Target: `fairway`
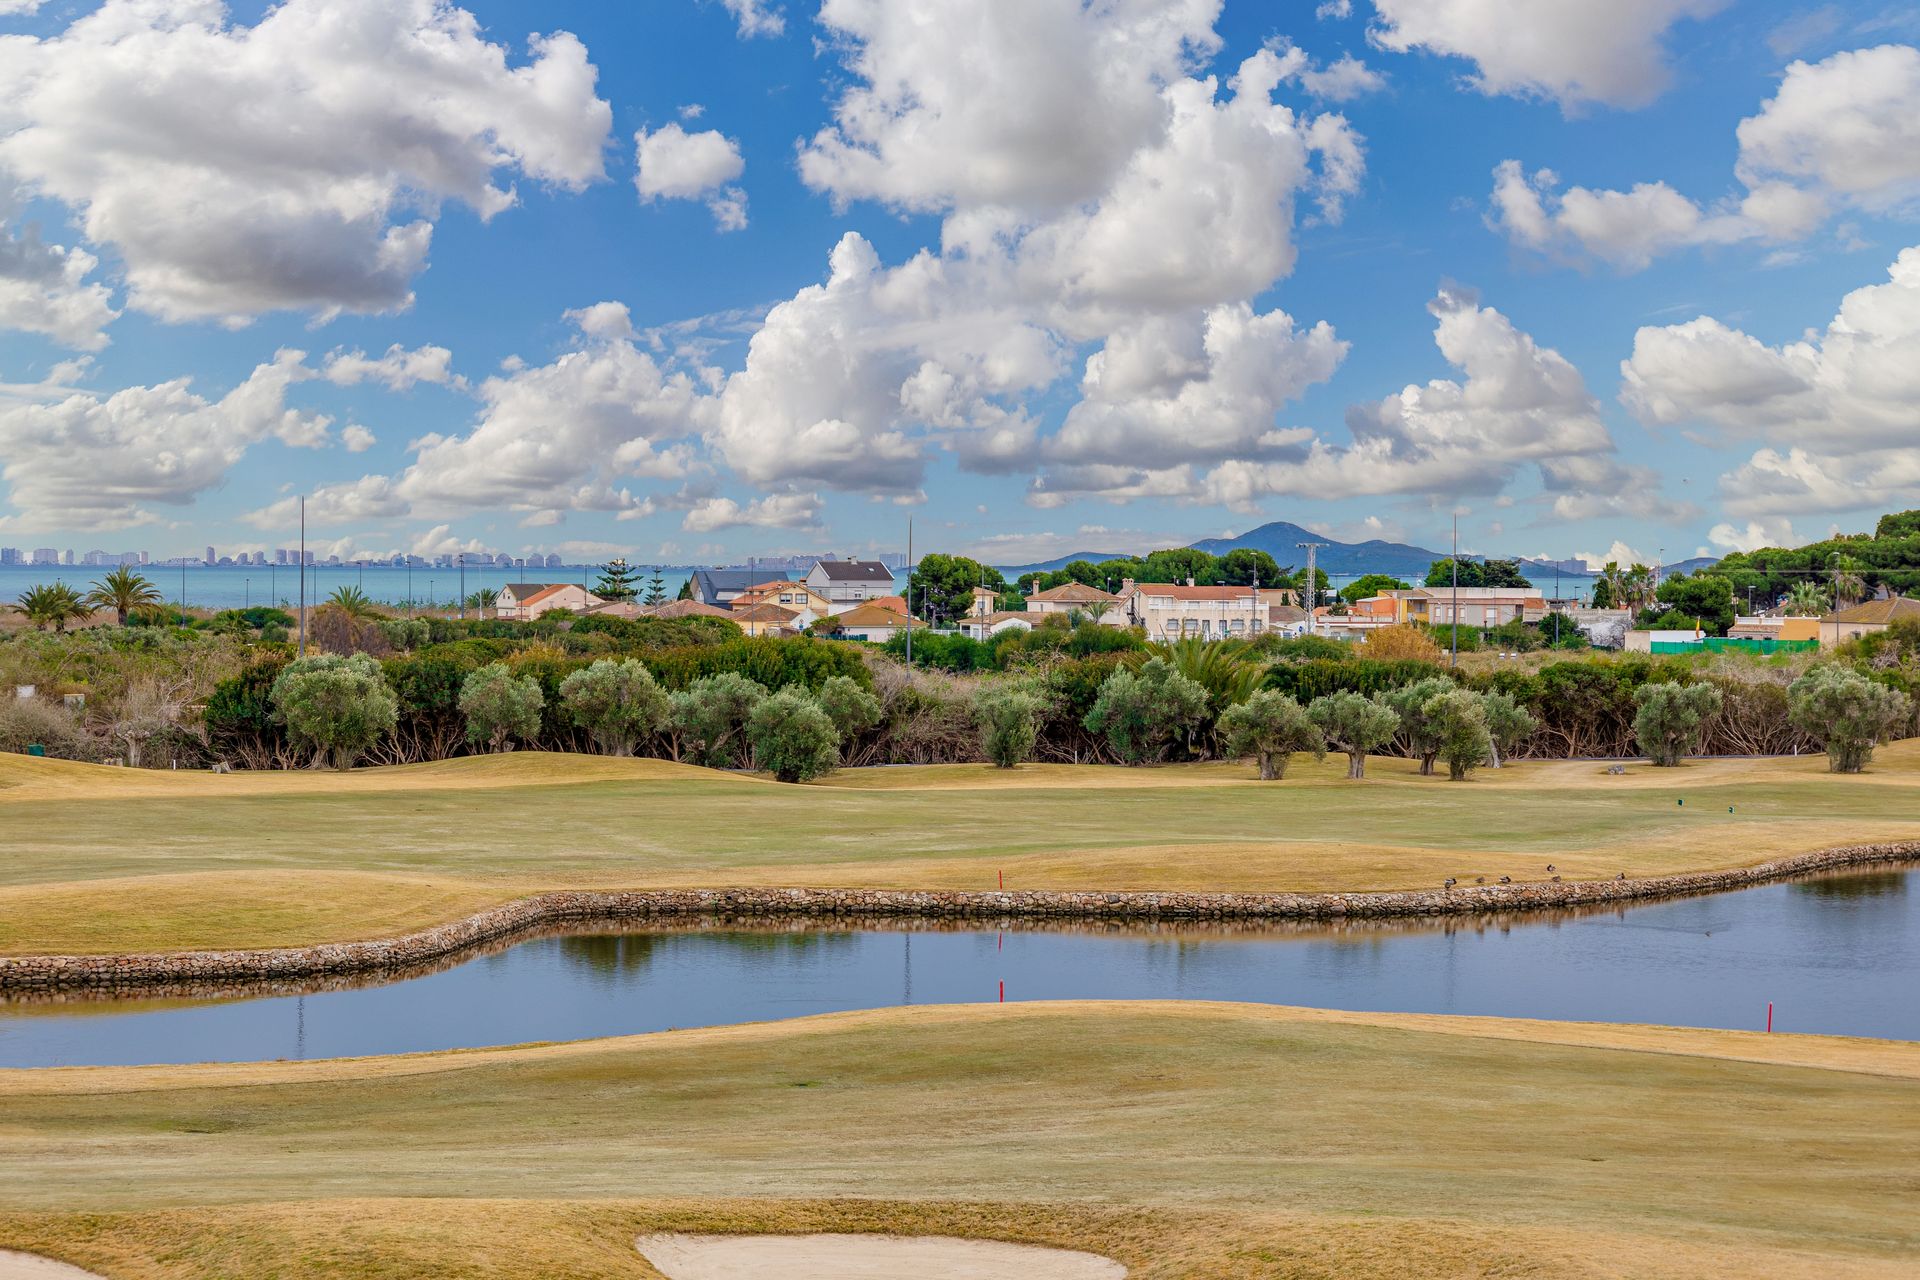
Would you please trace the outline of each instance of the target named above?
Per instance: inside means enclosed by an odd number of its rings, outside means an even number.
[[[1920,1047],[1890,1042],[1211,1005],[1110,1003],[916,1008],[542,1047],[302,1064],[0,1072],[0,1245],[44,1249],[122,1280],[266,1273],[286,1253],[294,1276],[512,1276],[514,1258],[554,1259],[548,1275],[648,1276],[624,1243],[643,1230],[922,1230],[1093,1249],[1126,1262],[1135,1277],[1428,1276],[1897,1276],[1920,1249],[1912,1152],[1920,1139]]]
[[[0,954],[96,953],[290,945],[394,936],[543,889],[774,886],[973,890],[1012,889],[1355,891],[1437,887],[1444,878],[1607,879],[1730,867],[1834,845],[1920,838],[1920,742],[1886,747],[1869,775],[1830,776],[1822,759],[1696,762],[1677,770],[1635,765],[1617,776],[1590,762],[1524,762],[1459,783],[1417,775],[1410,760],[1375,758],[1364,781],[1346,781],[1342,761],[1298,758],[1284,783],[1259,783],[1242,763],[1139,769],[1034,765],[1010,772],[971,766],[853,770],[806,788],[657,761],[519,753],[389,769],[223,775],[143,772],[0,755]]]

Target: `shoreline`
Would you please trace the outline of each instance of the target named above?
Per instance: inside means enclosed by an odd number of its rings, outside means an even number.
[[[183,986],[214,986],[408,970],[556,925],[693,918],[812,917],[826,922],[886,919],[1069,921],[1326,921],[1465,916],[1528,912],[1694,896],[1758,886],[1818,872],[1920,860],[1920,840],[1826,848],[1738,868],[1635,879],[1459,886],[1454,889],[1341,893],[1040,890],[975,892],[865,889],[554,890],[531,895],[434,927],[392,938],[244,950],[0,957],[0,996],[46,997],[76,990],[153,993]]]

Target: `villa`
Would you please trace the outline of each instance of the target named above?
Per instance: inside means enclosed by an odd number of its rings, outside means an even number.
[[[547,584],[510,583],[500,589],[495,598],[494,607],[495,615],[502,619],[531,620],[553,610],[564,609],[582,613],[608,603],[577,583]]]
[[[894,573],[879,560],[822,560],[816,561],[805,577],[805,585],[827,599],[833,612],[837,614],[857,605],[894,594]]]

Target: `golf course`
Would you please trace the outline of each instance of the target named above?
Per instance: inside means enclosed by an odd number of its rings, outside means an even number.
[[[229,1277],[659,1277],[634,1242],[660,1234],[875,1233],[1057,1246],[1112,1258],[1133,1277],[1891,1277],[1911,1275],[1920,1250],[1920,1046],[1904,1041],[1165,1000],[916,1006],[552,1044],[316,1061],[0,1070],[0,1245],[116,1280]],[[1444,878],[1606,880],[1738,867],[1819,848],[1920,839],[1920,748],[1903,742],[1858,777],[1827,774],[1824,759],[1692,762],[1680,769],[1524,762],[1455,784],[1383,757],[1350,782],[1343,762],[1297,758],[1279,783],[1232,763],[1151,769],[923,767],[847,771],[807,787],[653,761],[519,753],[389,769],[220,775],[138,771],[0,755],[0,954],[21,956],[303,945],[395,936],[549,889],[742,886],[1009,889],[1356,891],[1436,888]]]

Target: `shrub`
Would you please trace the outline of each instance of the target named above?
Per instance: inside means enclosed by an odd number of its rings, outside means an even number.
[[[1351,656],[1352,648],[1348,643],[1312,633],[1295,637],[1282,637],[1275,633],[1267,633],[1254,643],[1258,649],[1272,658],[1299,661],[1341,661]]]
[[[528,741],[538,738],[545,699],[539,681],[530,676],[517,675],[503,664],[491,664],[469,673],[462,682],[458,703],[466,722],[468,740],[493,752],[507,750],[513,737]]]
[[[286,660],[272,657],[218,683],[207,699],[202,717],[210,747],[216,756],[234,755],[250,767],[265,767],[280,759],[285,743],[284,722],[276,714],[273,699],[274,686],[287,665]]]
[[[847,676],[834,676],[821,685],[815,696],[821,707],[826,712],[842,742],[849,742],[880,722],[882,711],[879,700]]]
[[[1418,661],[1437,665],[1443,657],[1442,649],[1425,629],[1411,624],[1397,624],[1373,630],[1361,645],[1366,657],[1380,661]]]
[[[1398,718],[1399,732],[1406,738],[1408,753],[1419,761],[1419,774],[1432,775],[1434,762],[1442,747],[1442,728],[1434,721],[1431,709],[1436,698],[1457,688],[1453,682],[1443,677],[1431,676],[1411,684],[1374,695],[1376,700],[1393,711]]]
[[[670,724],[678,746],[703,765],[720,768],[733,766],[747,737],[747,727],[755,710],[768,695],[766,687],[737,673],[729,672],[702,678],[670,698]]]
[[[1318,698],[1306,708],[1308,717],[1323,736],[1328,747],[1349,755],[1349,779],[1364,778],[1366,754],[1388,742],[1399,726],[1399,717],[1392,709],[1355,692],[1341,691]]]
[[[1825,745],[1832,773],[1859,773],[1870,762],[1877,743],[1907,721],[1912,709],[1908,696],[1838,665],[1828,664],[1812,668],[1788,686],[1791,722]]]
[[[1642,685],[1633,695],[1638,708],[1633,724],[1636,739],[1642,751],[1656,766],[1669,767],[1678,765],[1683,757],[1698,753],[1707,721],[1720,710],[1723,700],[1719,689],[1707,684],[1685,685],[1673,682]]]
[[[812,695],[797,687],[789,687],[767,697],[752,711],[748,730],[758,764],[786,783],[802,783],[832,771],[839,763],[838,738],[831,718]]]
[[[1325,738],[1295,699],[1273,690],[1261,690],[1244,702],[1228,709],[1219,720],[1219,729],[1232,755],[1257,757],[1262,780],[1276,780],[1283,777],[1290,755],[1298,751],[1312,751],[1318,759],[1325,755]]]
[[[0,751],[23,753],[33,744],[41,745],[50,757],[93,762],[100,760],[103,754],[100,746],[65,707],[37,699],[17,699],[9,687],[0,703]]]
[[[980,727],[982,753],[997,767],[1007,769],[1015,767],[1030,757],[1035,746],[1043,703],[1039,697],[1024,689],[1004,684],[989,684],[979,689],[973,700],[973,710]]]
[[[1455,687],[1447,691],[1437,693],[1423,709],[1423,718],[1436,738],[1438,755],[1448,763],[1450,781],[1464,780],[1470,771],[1487,760],[1493,751],[1486,720],[1485,703],[1481,697],[1467,690]]]
[[[603,658],[564,677],[559,687],[561,702],[571,720],[586,730],[600,751],[615,756],[631,756],[636,743],[665,728],[670,720],[670,700],[643,663],[631,658],[619,659]]]
[[[1481,695],[1484,717],[1489,736],[1492,768],[1500,768],[1504,757],[1510,754],[1535,731],[1537,724],[1532,716],[1511,693],[1496,690]]]
[[[1089,731],[1104,736],[1119,758],[1130,765],[1164,760],[1172,749],[1204,726],[1207,720],[1209,694],[1200,684],[1179,672],[1164,659],[1155,657],[1143,664],[1138,671],[1117,670],[1105,682],[1084,723]]]
[[[350,769],[356,759],[396,726],[397,701],[374,660],[363,654],[349,656],[323,655],[297,660],[286,667],[275,680],[270,694],[277,716],[285,724],[295,745],[313,752],[316,765],[324,757],[338,770]]]

